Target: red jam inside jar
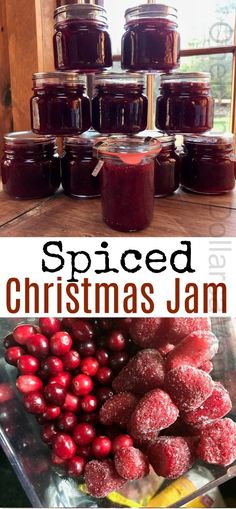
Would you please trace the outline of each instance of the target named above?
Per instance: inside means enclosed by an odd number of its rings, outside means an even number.
[[[111,228],[119,231],[128,232],[141,230],[149,226],[153,216],[154,200],[154,159],[156,155],[160,150],[160,142],[156,140],[150,140],[121,137],[115,137],[102,144],[96,149],[98,156],[104,163],[101,172],[101,195],[103,219],[106,224]]]
[[[54,72],[50,73],[36,73],[33,75],[34,91],[34,95],[31,99],[31,118],[32,130],[37,134],[72,135],[81,133],[89,129],[91,125],[90,104],[90,100],[85,94],[85,77],[82,77],[75,73],[69,73]]]
[[[205,132],[213,127],[214,113],[214,100],[211,93],[210,73],[175,73],[171,75],[163,75],[161,78],[161,95],[157,98],[156,119],[156,126],[157,128],[170,134],[179,133],[195,133],[197,134]]]
[[[92,120],[93,128],[99,132],[105,134],[135,134],[146,129],[147,123],[148,100],[144,93],[144,77],[139,74],[124,74],[112,73],[102,76],[98,76],[95,80],[96,94],[92,101]]]
[[[62,183],[65,194],[71,196],[82,198],[94,198],[100,196],[100,175],[96,177],[92,176],[92,174],[97,164],[97,160],[93,154],[93,146],[100,138],[99,134],[91,131],[89,131],[78,137],[65,138],[64,143],[64,154],[61,160],[62,172]]]
[[[205,194],[219,194],[233,190],[235,186],[235,177],[234,172],[235,168],[234,145],[234,138],[232,134],[222,135],[212,133],[208,133],[204,136],[185,136],[184,139],[183,151],[181,155],[181,169],[180,180],[181,186],[185,189],[196,193]]]
[[[7,134],[4,138],[4,155],[1,161],[1,167],[3,190],[13,198],[26,199],[36,199],[46,197],[54,194],[60,185],[60,160],[57,153],[56,139],[52,136],[38,136],[31,132],[18,132]]]
[[[59,7],[55,10],[55,31],[53,40],[54,50],[55,69],[63,71],[72,70],[78,71],[91,72],[102,71],[108,69],[112,66],[112,61],[111,40],[108,32],[107,17],[105,9],[99,6],[90,4],[72,4]]]
[[[122,55],[121,62],[122,68],[132,71],[159,71],[168,72],[180,66],[180,36],[178,31],[177,16],[177,11],[175,8],[160,4],[144,4],[139,6],[128,9],[125,14],[126,21],[125,32],[122,38]]]

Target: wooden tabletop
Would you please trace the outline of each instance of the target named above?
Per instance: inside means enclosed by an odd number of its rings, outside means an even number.
[[[194,236],[236,236],[236,191],[221,196],[209,196],[197,195],[180,191],[169,197],[155,200],[155,207],[154,216],[151,226],[145,230],[140,232],[129,234],[113,231],[103,223],[101,215],[101,204],[99,199],[90,200],[71,199],[59,191],[56,196],[41,200],[35,200],[23,201],[10,199],[4,192],[0,191],[0,237],[17,236],[45,236],[49,237],[88,236],[128,236],[132,235],[137,237],[156,236],[179,236],[183,237]]]

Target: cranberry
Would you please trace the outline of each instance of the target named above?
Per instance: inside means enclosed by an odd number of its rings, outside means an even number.
[[[111,383],[113,376],[112,370],[108,367],[103,367],[99,369],[96,376],[97,380],[102,384],[107,384]]]
[[[41,437],[44,442],[48,445],[52,445],[53,443],[53,441],[56,436],[58,432],[56,429],[55,423],[50,423],[44,425],[41,431]]]
[[[104,330],[104,331],[108,331],[112,329],[113,327],[114,329],[115,321],[114,319],[99,319],[99,324],[100,328]]]
[[[88,445],[93,442],[94,439],[96,435],[96,433],[95,429],[91,424],[87,423],[80,423],[74,428],[73,433],[73,438],[77,445],[84,446]]]
[[[83,457],[74,456],[73,458],[68,461],[67,466],[67,472],[70,476],[78,478],[81,476],[84,471],[84,470],[86,463]]]
[[[102,348],[99,348],[96,353],[96,357],[100,366],[108,366],[109,364],[109,355],[108,351]]]
[[[50,356],[43,360],[41,364],[41,369],[43,373],[47,376],[53,376],[58,374],[63,371],[63,363],[60,358],[54,356]]]
[[[111,353],[110,358],[110,366],[114,372],[118,372],[128,363],[129,357],[126,351],[123,351],[119,352],[115,352]]]
[[[74,393],[78,396],[84,396],[92,392],[94,384],[93,383],[92,379],[88,376],[83,374],[78,374],[72,381],[72,389]]]
[[[44,395],[47,402],[47,403],[61,407],[64,404],[66,395],[66,388],[56,383],[51,383],[47,385],[46,385],[44,389]]]
[[[96,345],[94,341],[90,340],[91,341],[88,341],[78,344],[78,349],[79,353],[81,356],[82,357],[94,356],[96,352]]]
[[[51,405],[52,406],[47,406],[45,411],[44,412],[42,416],[44,420],[44,421],[48,421],[57,419],[59,416],[61,412],[61,410],[59,406]]]
[[[77,423],[77,418],[75,414],[71,412],[66,412],[62,414],[61,414],[58,420],[57,425],[60,430],[65,432],[69,432],[73,430]]]
[[[70,335],[66,332],[58,332],[52,336],[49,343],[50,345],[50,349],[52,354],[59,357],[63,356],[69,352],[72,346],[72,339]]]
[[[17,363],[18,370],[19,370],[21,374],[34,374],[39,370],[40,366],[39,360],[35,357],[31,355],[22,355],[19,359]]]
[[[72,327],[73,322],[74,324],[75,319],[76,318],[63,318],[61,324],[62,328],[65,327],[67,329],[71,329]]]
[[[120,331],[113,331],[108,340],[108,343],[107,343],[110,350],[115,351],[121,351],[125,349],[126,343],[125,337],[123,335]]]
[[[19,391],[23,394],[28,394],[31,392],[36,392],[41,390],[43,385],[42,380],[38,377],[34,375],[21,375],[17,378],[16,382],[16,386]]]
[[[73,339],[75,339],[81,342],[85,342],[92,339],[94,335],[94,330],[91,324],[88,322],[84,320],[80,319],[73,321],[71,328],[72,328],[72,333]]]
[[[120,449],[126,447],[132,447],[133,445],[133,440],[130,435],[124,434],[123,435],[119,435],[114,438],[112,445],[112,451],[114,454]]]
[[[85,422],[93,425],[93,426],[98,423],[98,414],[96,412],[92,412],[90,413],[85,413],[81,414],[79,418],[80,422]]]
[[[64,369],[68,370],[72,370],[72,371],[78,368],[81,362],[79,353],[75,350],[70,350],[69,352],[65,354],[62,358],[63,366],[64,364]]]
[[[80,399],[75,394],[68,392],[67,393],[65,399],[65,401],[62,408],[65,411],[76,413],[79,411],[80,407]]]
[[[92,457],[92,449],[90,445],[86,446],[78,446],[77,448],[77,452],[78,456],[79,456],[86,459],[86,460]]]
[[[17,366],[17,362],[21,356],[25,354],[25,352],[23,348],[19,346],[10,346],[5,353],[5,359],[8,364],[15,366]]]
[[[12,334],[10,334],[6,336],[3,341],[4,347],[7,349],[14,346],[17,346],[17,342],[14,339]]]
[[[99,368],[99,364],[95,357],[87,357],[83,359],[81,363],[80,369],[82,373],[89,376],[95,376]]]
[[[23,400],[23,405],[27,412],[32,414],[39,415],[43,414],[46,408],[46,404],[44,398],[40,392],[32,392],[24,395]]]
[[[96,392],[96,396],[100,405],[101,405],[108,399],[113,396],[114,393],[110,387],[105,386],[103,387],[99,387]]]
[[[96,397],[90,394],[82,398],[81,402],[81,406],[82,410],[86,413],[94,412],[96,410],[98,403]]]
[[[63,433],[58,433],[54,440],[53,447],[53,452],[60,458],[64,460],[68,460],[75,456],[76,450],[76,445],[74,441],[71,437],[70,435]]]
[[[61,466],[65,464],[65,460],[62,459],[53,452],[52,451],[51,460],[52,464],[57,466]]]
[[[28,340],[26,344],[28,352],[33,355],[39,359],[43,359],[47,357],[49,352],[49,343],[47,338],[43,335],[39,333],[32,335],[30,339]]]
[[[92,451],[95,457],[99,459],[101,459],[105,458],[110,454],[112,446],[111,440],[108,437],[104,436],[98,436],[100,437],[96,437],[92,444]]]
[[[15,397],[13,390],[9,383],[0,383],[0,404],[2,404],[8,401],[9,401]]]
[[[48,383],[57,383],[62,386],[66,388],[66,389],[70,386],[72,378],[71,374],[67,372],[62,372],[50,378]]]
[[[59,319],[57,318],[40,318],[39,321],[39,326],[43,334],[50,337],[51,336],[61,330],[61,323]]]
[[[27,324],[21,324],[16,327],[13,332],[13,337],[14,339],[18,344],[25,345],[31,336],[32,336],[36,333],[36,329],[34,326]]]

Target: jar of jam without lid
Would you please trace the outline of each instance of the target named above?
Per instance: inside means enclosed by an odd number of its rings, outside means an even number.
[[[109,139],[95,148],[98,158],[103,160],[103,166],[101,170],[101,194],[103,218],[104,222],[110,227],[115,230],[128,232],[141,230],[149,226],[153,216],[154,198],[154,160],[157,154],[160,150],[160,141],[152,139],[138,138],[121,137],[117,136]]]
[[[95,143],[101,140],[101,136],[97,133],[91,130],[80,136],[74,137],[69,137],[64,139],[64,154],[61,160],[62,170],[62,183],[65,194],[68,195],[81,198],[94,198],[100,196],[100,174],[97,177],[91,176],[97,164],[97,160],[93,154],[93,148]]]
[[[183,152],[181,154],[181,164],[180,181],[183,188],[196,193],[207,194],[218,194],[231,191],[235,186],[235,178],[234,171],[235,167],[234,146],[234,138],[232,134],[227,134],[223,135],[211,132],[201,136],[184,136]]]
[[[168,75],[162,75],[160,89],[161,95],[157,98],[156,123],[157,128],[170,134],[179,133],[201,133],[205,132],[213,127],[214,113],[214,100],[211,93],[210,73],[194,73],[175,73]]]
[[[126,10],[125,15],[126,22],[125,29],[126,30],[122,38],[122,51],[121,64],[123,69],[135,71],[159,71],[168,72],[180,66],[180,36],[178,31],[177,16],[177,10],[166,5],[153,3],[140,5]]]
[[[22,132],[10,133],[4,136],[4,155],[1,161],[1,169],[3,188],[4,191],[14,198],[25,199],[33,199],[46,197],[55,193],[60,184],[60,160],[57,153],[56,138],[52,136],[38,136],[30,131],[28,132]]]
[[[97,76],[95,79],[96,94],[92,101],[92,123],[94,128],[101,133],[108,134],[135,134],[146,129],[147,121],[148,100],[144,93],[144,77],[140,74],[113,73]]]
[[[90,100],[85,94],[86,81],[84,77],[72,72],[68,73],[54,72],[49,73],[35,73],[33,76],[33,85],[34,95],[31,99],[31,121],[33,131],[38,134],[53,134],[58,136],[78,134],[88,130],[91,126],[90,104]]]
[[[111,40],[108,32],[107,15],[105,9],[100,6],[92,4],[76,4],[76,3],[58,7],[55,11],[55,33],[53,38],[55,67],[58,70],[71,70],[87,72],[91,72],[102,71],[108,69],[112,66],[112,61]]]

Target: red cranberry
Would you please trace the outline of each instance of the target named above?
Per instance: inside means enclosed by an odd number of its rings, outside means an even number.
[[[65,354],[62,358],[63,366],[64,364],[64,369],[72,371],[78,368],[81,362],[79,353],[75,350],[70,350],[69,352]]]
[[[12,334],[10,334],[4,338],[3,343],[5,348],[7,349],[14,346],[17,346],[17,343],[14,339]]]
[[[128,447],[132,447],[133,445],[133,440],[129,435],[125,434],[121,435],[119,435],[114,438],[112,445],[112,451],[114,454],[121,448]]]
[[[111,383],[113,376],[112,370],[108,367],[101,367],[97,373],[96,377],[98,381],[102,384],[106,384],[104,385]]]
[[[72,324],[71,329],[72,327],[72,333],[73,339],[77,340],[81,342],[85,342],[90,340],[93,338],[94,334],[94,330],[92,325],[88,322],[82,319],[76,319]]]
[[[67,372],[62,372],[50,378],[48,383],[57,383],[62,386],[66,388],[66,389],[70,386],[72,378],[71,374]]]
[[[74,324],[75,319],[76,318],[63,318],[61,324],[62,328],[71,329],[72,327],[73,322]]]
[[[110,387],[105,386],[103,387],[99,387],[96,391],[96,396],[100,405],[101,405],[108,399],[113,396],[114,393]]]
[[[71,437],[70,435],[63,433],[58,433],[54,440],[53,447],[53,452],[60,458],[64,460],[68,460],[72,458],[75,455],[76,451],[76,445],[74,441]]]
[[[49,342],[50,346],[51,353],[56,356],[60,356],[59,357],[63,356],[69,352],[72,346],[72,339],[70,335],[66,332],[62,331],[58,332],[52,336]]]
[[[61,466],[65,464],[65,460],[62,459],[53,452],[52,451],[51,460],[52,464],[57,466]]]
[[[55,423],[50,423],[44,425],[41,431],[41,437],[44,442],[48,445],[52,445],[53,441],[56,436],[58,432],[56,429]]]
[[[32,392],[23,396],[23,403],[24,407],[27,412],[32,414],[39,415],[43,414],[46,408],[46,404],[44,398],[40,392]]]
[[[67,472],[70,476],[78,478],[81,476],[84,471],[84,470],[86,463],[83,457],[74,456],[73,458],[68,461],[67,466]]]
[[[19,325],[14,329],[13,333],[13,337],[14,339],[18,344],[25,345],[31,336],[33,336],[36,332],[37,331],[35,327],[31,325],[27,324],[21,324],[23,325]]]
[[[76,413],[79,411],[80,407],[80,399],[75,394],[68,392],[67,391],[64,404],[62,408],[64,411],[68,411],[71,412]]]
[[[93,425],[93,426],[98,423],[98,413],[94,412],[90,412],[92,413],[84,413],[79,416],[79,421],[81,422],[85,422]]]
[[[97,360],[93,357],[87,357],[83,359],[81,363],[80,369],[83,374],[90,376],[95,376],[99,368],[99,365]]]
[[[44,389],[44,395],[47,402],[47,403],[61,407],[64,404],[66,395],[66,391],[65,387],[55,383],[51,383],[47,385],[46,385]]]
[[[61,414],[58,420],[57,425],[60,430],[66,432],[70,432],[73,430],[77,423],[77,418],[75,414],[71,412],[66,412],[62,414]]]
[[[42,380],[38,377],[34,375],[21,375],[17,378],[16,382],[16,386],[19,391],[23,394],[28,394],[31,392],[36,392],[41,390],[43,385]]]
[[[17,363],[18,370],[19,370],[21,374],[34,374],[38,371],[40,367],[40,363],[38,359],[35,357],[31,355],[24,355],[20,357]]]
[[[91,340],[92,341],[88,341],[81,343],[79,343],[77,347],[80,355],[82,356],[80,357],[85,357],[94,356],[96,352],[96,346],[95,342]]]
[[[40,318],[39,321],[39,326],[43,334],[50,337],[51,336],[61,330],[61,323],[59,319],[57,318]]]
[[[72,389],[74,393],[78,396],[85,396],[90,393],[92,392],[94,384],[93,383],[92,379],[88,376],[83,374],[78,374],[72,381]]]
[[[111,353],[110,358],[110,366],[114,372],[119,372],[127,363],[129,359],[129,357],[126,351],[122,351],[120,352],[115,352]]]
[[[101,348],[99,349],[98,349],[96,353],[96,357],[100,366],[102,367],[104,366],[108,366],[109,364],[109,353],[105,349]]]
[[[100,437],[96,437],[92,444],[92,451],[95,457],[99,459],[101,459],[105,458],[110,454],[112,446],[111,440],[108,437],[104,436],[98,436]]]
[[[41,362],[41,371],[47,376],[53,376],[58,374],[63,371],[63,363],[60,358],[54,356],[50,356]]]
[[[8,364],[15,366],[17,366],[17,362],[21,356],[25,354],[25,352],[23,348],[19,346],[10,346],[5,353],[5,359]]]
[[[47,406],[45,411],[44,412],[42,416],[44,420],[45,421],[49,421],[54,420],[58,418],[61,412],[61,410],[59,406],[51,405],[52,406]]]
[[[81,406],[82,410],[86,413],[94,412],[96,410],[98,403],[96,397],[90,394],[82,398],[81,402]]]
[[[93,442],[94,439],[96,435],[96,433],[95,429],[91,424],[87,423],[80,423],[74,428],[73,433],[73,438],[77,445],[84,446],[88,445]]]
[[[28,352],[33,355],[39,359],[43,359],[47,357],[49,352],[49,343],[47,338],[43,335],[39,333],[32,335],[30,339],[28,340],[26,344]]]
[[[114,328],[115,324],[115,320],[113,319],[99,319],[99,324],[100,328],[104,330],[104,331],[108,331]]]
[[[108,346],[110,350],[115,351],[120,351],[124,350],[126,345],[126,341],[123,335],[120,331],[113,331],[108,340]]]
[[[90,459],[92,456],[92,450],[91,445],[87,445],[89,446],[78,446],[77,449],[77,455],[85,459],[86,460]]]
[[[15,397],[13,390],[9,383],[0,383],[0,404],[2,404],[8,401],[9,401]]]

